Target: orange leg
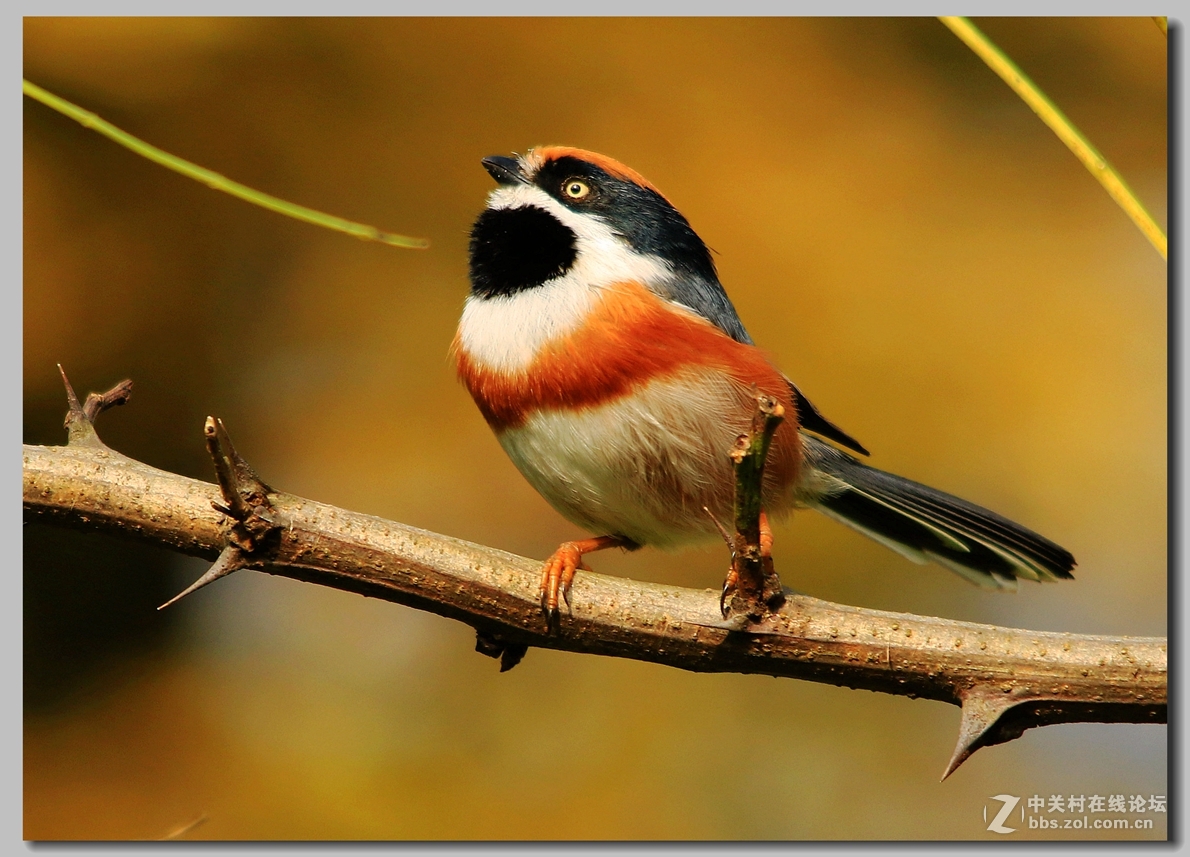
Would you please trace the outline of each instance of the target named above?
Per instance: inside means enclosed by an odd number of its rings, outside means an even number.
[[[766,514],[762,509],[759,516],[759,544],[761,557],[768,558],[772,556],[773,537],[773,533]]]
[[[636,543],[620,536],[601,536],[587,539],[562,543],[543,566],[540,597],[541,606],[548,619],[556,619],[558,613],[560,592],[569,607],[571,583],[578,569],[589,570],[582,562],[583,555],[612,547],[624,547],[630,549],[638,547]]]

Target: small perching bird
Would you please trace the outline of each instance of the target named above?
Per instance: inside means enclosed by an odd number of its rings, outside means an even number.
[[[866,465],[849,452],[868,455],[863,446],[821,415],[795,385],[753,344],[720,282],[708,249],[673,205],[642,175],[606,156],[568,147],[543,147],[516,158],[492,156],[482,163],[498,184],[474,225],[470,242],[470,291],[453,345],[459,374],[502,446],[529,483],[563,516],[597,536],[562,544],[543,567],[541,600],[548,617],[555,617],[584,554],[610,547],[671,547],[718,536],[714,519],[731,519],[735,482],[729,452],[738,436],[748,431],[759,391],[781,403],[787,417],[773,436],[762,493],[766,536],[767,518],[808,506],[842,522],[916,562],[936,561],[986,589],[1015,589],[1018,577],[1039,581],[1071,578],[1075,561],[1071,553],[1023,526],[959,498]]]

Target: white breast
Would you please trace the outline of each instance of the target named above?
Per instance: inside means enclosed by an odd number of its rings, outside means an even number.
[[[730,524],[735,479],[728,454],[740,432],[746,431],[752,404],[751,392],[723,374],[701,371],[651,383],[637,392],[603,406],[575,411],[539,411],[522,425],[499,433],[501,445],[528,481],[565,517],[596,535],[624,535],[640,544],[670,547],[716,535],[716,529],[703,507],[709,507],[720,521]],[[778,515],[788,507],[779,501],[770,504],[769,513]]]
[[[489,298],[468,297],[459,325],[459,345],[473,361],[490,370],[513,373],[526,369],[543,346],[551,340],[568,335],[581,325],[598,294],[593,290],[583,288],[563,278],[545,285],[508,296]]]

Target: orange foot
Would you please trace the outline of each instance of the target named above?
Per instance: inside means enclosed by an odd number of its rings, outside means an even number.
[[[552,625],[556,624],[559,613],[559,593],[570,608],[570,588],[577,570],[589,570],[582,562],[582,555],[612,547],[623,547],[631,550],[639,546],[635,542],[619,536],[602,536],[588,539],[562,543],[544,564],[540,590],[540,603],[547,620]]]

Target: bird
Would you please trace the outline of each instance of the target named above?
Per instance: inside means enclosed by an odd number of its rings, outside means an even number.
[[[540,605],[547,619],[555,621],[587,554],[609,548],[675,548],[720,536],[718,520],[731,519],[735,484],[729,450],[750,425],[758,393],[778,402],[787,416],[772,436],[761,494],[761,549],[771,552],[771,521],[803,507],[817,510],[918,563],[936,562],[987,590],[1015,590],[1018,578],[1040,581],[1070,579],[1076,563],[1071,552],[1020,524],[965,500],[865,464],[868,449],[824,416],[750,337],[720,281],[709,249],[669,199],[641,174],[607,155],[553,144],[530,149],[521,155],[484,157],[480,163],[497,183],[469,232],[469,290],[451,348],[458,376],[513,464],[553,508],[593,536],[562,543],[541,568]]]

